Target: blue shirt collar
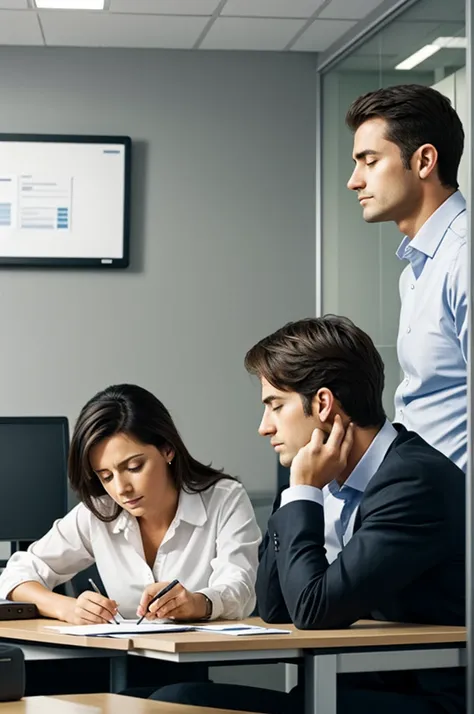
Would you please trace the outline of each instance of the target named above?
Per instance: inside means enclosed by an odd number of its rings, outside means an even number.
[[[336,481],[332,481],[329,485],[329,490],[333,493],[344,489],[344,487],[350,487],[363,493],[371,479],[377,471],[381,464],[389,448],[397,436],[398,433],[390,421],[386,420],[384,424],[340,490]]]
[[[412,263],[417,260],[415,250],[423,254],[424,258],[428,257],[433,258],[447,231],[453,222],[460,214],[466,210],[466,202],[461,192],[457,190],[433,213],[423,225],[411,241],[406,235],[402,241],[396,253],[397,257],[402,260],[407,259]]]

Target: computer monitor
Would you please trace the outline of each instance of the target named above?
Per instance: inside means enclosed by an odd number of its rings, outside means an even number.
[[[62,517],[67,511],[67,460],[69,443],[68,422],[66,417],[0,417],[0,491],[2,499],[2,506],[0,514],[0,541],[35,541],[47,532],[55,519]]]

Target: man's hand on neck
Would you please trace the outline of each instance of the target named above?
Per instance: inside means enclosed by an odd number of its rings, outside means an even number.
[[[345,428],[340,415],[336,414],[328,437],[322,429],[316,428],[313,432],[310,442],[299,450],[292,463],[290,473],[290,486],[301,485],[309,485],[321,489],[333,480],[338,478],[347,470],[348,460],[353,444],[355,426],[351,423]]]

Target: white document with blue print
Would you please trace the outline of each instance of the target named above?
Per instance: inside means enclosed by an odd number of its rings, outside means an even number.
[[[291,634],[291,630],[282,629],[248,625],[240,623],[233,623],[235,624],[223,625],[208,625],[196,626],[191,629],[201,632],[208,632],[214,634],[218,634],[238,636],[260,635],[277,634]]]
[[[123,620],[117,624],[98,624],[84,625],[46,626],[46,628],[62,634],[81,636],[126,636],[140,634],[178,632],[190,631],[192,627],[185,625],[172,624],[168,622],[144,623],[138,625],[136,620],[131,621]]]
[[[61,634],[81,636],[107,636],[123,638],[127,638],[131,635],[143,635],[147,634],[189,632],[193,631],[227,635],[240,636],[276,634],[290,634],[289,630],[248,625],[244,623],[231,623],[224,625],[203,625],[199,626],[171,623],[167,621],[161,621],[137,624],[136,620],[123,620],[118,624],[113,624],[49,626],[45,627]]]

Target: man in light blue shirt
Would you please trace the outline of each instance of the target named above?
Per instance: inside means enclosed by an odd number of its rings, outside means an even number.
[[[394,221],[405,236],[397,252],[399,259],[409,261],[400,278],[401,309],[397,349],[403,378],[395,394],[395,420],[421,436],[465,471],[467,463],[467,315],[468,261],[466,204],[458,188],[457,173],[463,149],[464,134],[461,122],[448,99],[432,88],[419,85],[402,85],[381,89],[362,96],[351,105],[345,120],[354,133],[354,171],[348,183],[349,188],[356,191],[366,222]]]

